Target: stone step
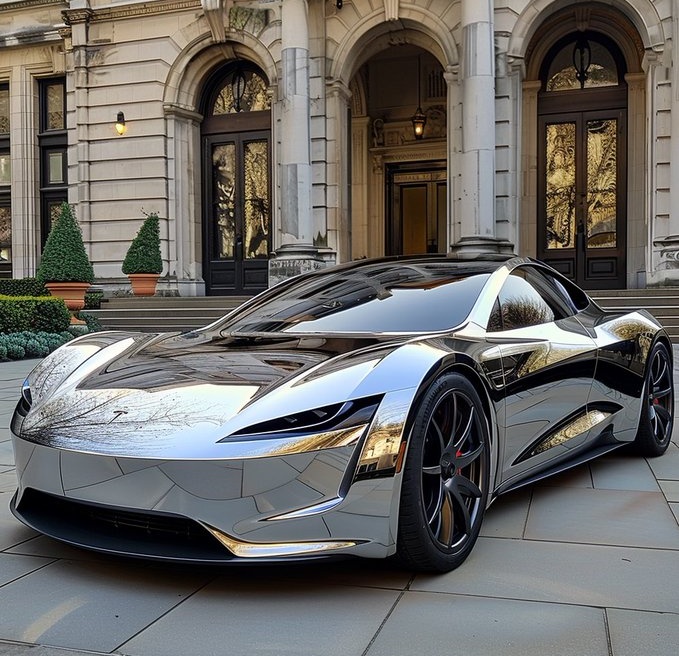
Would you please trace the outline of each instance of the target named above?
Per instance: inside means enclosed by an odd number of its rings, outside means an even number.
[[[674,343],[679,343],[679,288],[651,288],[641,290],[637,289],[631,290],[600,290],[589,292],[590,296],[604,309],[627,311],[637,308],[642,308],[648,311],[664,326]]]
[[[89,313],[97,317],[104,329],[155,331],[186,331],[204,326],[218,319],[243,303],[249,297],[243,296],[213,296],[209,297],[155,297],[143,298],[133,297],[113,298],[103,302],[100,310],[88,310]],[[595,291],[589,293],[602,308],[626,311],[635,308],[645,308],[664,325],[674,342],[679,343],[679,288],[654,288],[642,290],[631,290]]]
[[[100,309],[86,311],[98,319],[103,329],[118,330],[163,331],[186,331],[204,326],[220,318],[242,304],[249,296],[214,296],[210,297],[154,297],[140,298],[136,297],[112,298],[102,303]]]

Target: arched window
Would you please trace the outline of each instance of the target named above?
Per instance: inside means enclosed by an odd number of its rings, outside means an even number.
[[[544,63],[541,77],[546,91],[564,91],[615,86],[624,83],[624,61],[618,49],[612,41],[600,34],[589,32],[580,32],[559,41],[551,50]]]
[[[269,96],[267,92],[267,83],[260,74],[248,66],[238,63],[233,66],[222,82],[221,87],[217,89],[211,105],[210,115],[215,116],[269,110],[271,106]]]

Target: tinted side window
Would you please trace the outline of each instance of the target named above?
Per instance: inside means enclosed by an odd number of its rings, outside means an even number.
[[[560,318],[546,302],[535,288],[526,278],[525,272],[521,270],[515,270],[506,280],[498,296],[499,306],[499,318],[494,312],[488,327],[489,331],[497,330],[496,325],[501,324],[501,330],[510,330],[552,322],[557,318]]]

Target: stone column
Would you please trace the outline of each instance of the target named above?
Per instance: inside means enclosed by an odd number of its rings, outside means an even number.
[[[669,219],[666,230],[668,234],[661,234],[656,237],[656,212],[651,212],[651,218],[654,222],[653,229],[653,246],[659,251],[654,259],[651,255],[651,269],[648,282],[652,284],[669,285],[679,285],[679,66],[675,64],[671,69],[671,95],[670,150],[669,155],[670,169],[669,192]],[[679,48],[679,0],[672,0],[672,55],[674,60]],[[659,67],[655,66],[650,69],[654,72]],[[656,266],[657,255],[661,261]],[[658,186],[654,184],[652,191]],[[650,163],[653,167],[656,162]]]
[[[282,73],[279,87],[280,125],[280,232],[281,244],[277,246],[269,265],[269,283],[273,284],[298,273],[320,267],[313,241],[313,227],[311,193],[309,65],[308,5],[306,0],[283,0],[281,12],[281,67]]]
[[[461,23],[463,43],[462,62],[462,153],[458,161],[461,168],[460,203],[460,216],[456,218],[456,241],[451,249],[459,256],[481,252],[496,252],[500,247],[495,235],[495,98],[493,4],[492,0],[461,0]]]

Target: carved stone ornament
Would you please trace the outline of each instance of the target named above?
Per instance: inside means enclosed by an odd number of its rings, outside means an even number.
[[[201,5],[211,31],[213,41],[217,43],[221,43],[226,41],[226,37],[225,18],[228,17],[229,10],[233,0],[201,0]]]
[[[679,235],[671,235],[661,239],[654,240],[653,245],[660,249],[661,262],[659,268],[662,269],[679,269]]]
[[[679,235],[669,235],[660,239],[656,239],[652,242],[655,247],[660,249],[660,264],[659,269],[679,269]]]
[[[398,20],[399,16],[399,0],[384,0],[385,17],[387,21],[394,21]]]

